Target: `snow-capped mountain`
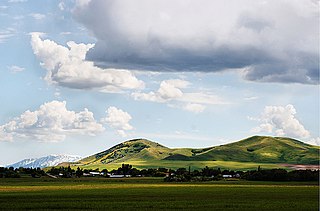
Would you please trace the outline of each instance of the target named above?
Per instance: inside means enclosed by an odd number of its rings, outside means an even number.
[[[50,155],[45,157],[35,158],[25,159],[13,164],[9,165],[6,166],[8,167],[12,167],[17,168],[21,167],[28,168],[35,168],[39,167],[42,168],[50,166],[55,166],[63,162],[74,162],[80,160],[81,158],[80,156],[68,155]]]

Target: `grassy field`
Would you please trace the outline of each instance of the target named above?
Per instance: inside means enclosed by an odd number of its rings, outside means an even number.
[[[182,161],[160,160],[147,160],[149,161],[141,160],[130,160],[129,164],[136,168],[140,169],[157,168],[161,167],[174,169],[183,168],[187,168],[190,166],[192,170],[205,168],[207,166],[211,168],[231,169],[236,170],[253,170],[258,168],[259,165],[262,169],[285,168],[279,164],[264,163],[246,162],[222,161]],[[102,169],[106,168],[110,170],[119,168],[123,163],[119,162],[114,162],[107,165],[97,163],[86,165],[79,166],[81,168],[90,169],[88,168],[94,169],[98,168],[102,170]],[[77,166],[71,166],[73,168],[76,170]]]
[[[309,182],[294,183],[288,182],[260,182],[238,181],[219,181],[203,183],[165,183],[162,179],[148,178],[143,178],[137,179],[133,178],[119,179],[90,178],[76,179],[56,179],[42,178],[38,179],[24,178],[18,179],[0,179],[0,209],[5,209],[9,210],[16,209],[84,209],[133,210],[154,210],[158,209],[183,210],[192,210],[196,209],[201,210],[318,210],[318,194],[319,188],[317,183]]]

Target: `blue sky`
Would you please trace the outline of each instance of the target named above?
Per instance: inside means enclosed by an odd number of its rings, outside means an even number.
[[[24,158],[37,157],[53,154],[71,154],[86,156],[106,149],[128,139],[144,137],[171,147],[203,147],[223,144],[256,135],[286,136],[319,146],[319,1],[310,0],[300,1],[228,1],[190,0],[184,1],[110,0],[46,1],[24,0],[9,0],[0,2],[0,95],[1,99],[0,120],[0,164],[9,164]]]

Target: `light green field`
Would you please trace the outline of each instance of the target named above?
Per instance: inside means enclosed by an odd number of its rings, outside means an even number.
[[[147,178],[137,179],[132,178],[120,179],[89,178],[79,179],[62,179],[54,180],[46,178],[37,179],[25,178],[18,179],[0,179],[0,209],[12,210],[15,209],[42,209],[46,210],[51,209],[59,209],[70,210],[74,209],[107,210],[212,210],[318,210],[318,194],[319,188],[316,183],[296,183],[232,181],[221,181],[202,183],[164,183],[162,179]]]
[[[189,165],[192,170],[205,168],[206,166],[214,168],[228,169],[235,170],[250,170],[255,169],[259,166],[264,169],[281,168],[285,168],[277,164],[246,162],[222,161],[181,161],[159,160],[150,160],[146,161],[140,160],[130,160],[130,164],[135,168],[139,169],[154,168],[160,168],[160,167],[173,169],[184,168],[188,169]],[[81,168],[88,169],[90,168],[93,169],[99,168],[101,170],[106,168],[109,170],[116,169],[121,167],[122,163],[114,162],[107,165],[103,164],[96,163],[85,165],[80,166]],[[73,168],[77,168],[74,165]]]

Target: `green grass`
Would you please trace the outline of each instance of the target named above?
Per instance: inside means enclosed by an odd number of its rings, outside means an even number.
[[[318,210],[318,193],[319,189],[316,183],[266,182],[232,181],[221,181],[202,183],[164,183],[162,179],[149,178],[133,179],[107,179],[101,178],[97,179],[93,178],[75,179],[59,179],[55,180],[44,178],[38,179],[22,178],[20,179],[0,179],[0,207],[8,210],[17,209],[82,209],[127,210],[228,210]]]
[[[129,162],[133,167],[138,169],[157,168],[161,167],[174,169],[183,168],[188,169],[189,165],[192,170],[198,169],[199,170],[204,168],[207,166],[212,168],[216,168],[236,170],[250,170],[257,169],[259,165],[262,169],[282,168],[286,168],[277,164],[262,163],[246,162],[222,161],[193,161],[159,160],[147,160],[149,161],[141,160],[130,160]],[[116,169],[121,167],[122,163],[114,162],[107,165],[98,163],[80,166],[82,168],[87,169],[91,168],[94,169],[98,168],[101,170],[105,168],[109,170]],[[74,165],[73,168],[77,168]]]

